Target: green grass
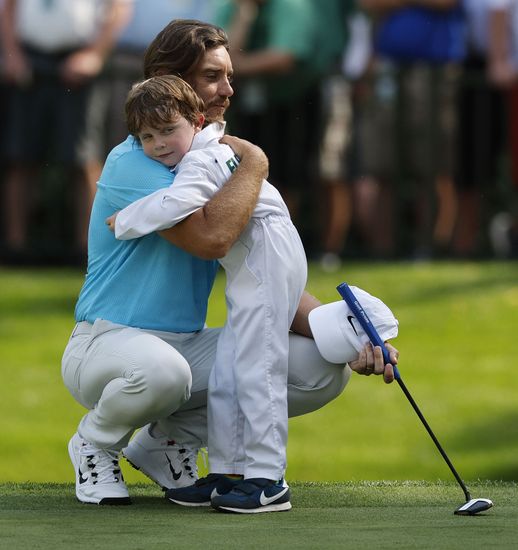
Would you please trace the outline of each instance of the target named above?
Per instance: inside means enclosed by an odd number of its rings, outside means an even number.
[[[380,264],[352,263],[336,274],[324,274],[315,266],[310,266],[309,290],[323,301],[337,301],[336,285],[344,280],[382,298],[390,306],[400,321],[400,335],[395,342],[401,352],[400,369],[406,384],[463,478],[467,480],[518,480],[518,384],[516,380],[518,300],[518,263],[463,263],[424,264],[396,263]],[[84,411],[64,389],[60,374],[61,355],[73,325],[73,307],[84,276],[78,270],[26,270],[0,269],[0,363],[2,375],[0,414],[2,421],[0,460],[0,482],[69,482],[73,476],[65,447]],[[317,412],[290,421],[287,479],[302,481],[415,480],[451,480],[450,473],[397,385],[385,385],[379,377],[353,376],[347,389],[338,399]],[[223,280],[219,277],[211,302],[209,324],[218,325],[224,322]],[[126,476],[131,483],[144,483],[144,477],[123,465]]]
[[[517,323],[518,319],[518,264],[488,263],[352,265],[341,275],[347,282],[360,286],[383,299],[393,310],[400,322],[400,336],[394,342],[401,351],[400,370],[405,382],[437,436],[466,479],[518,479],[518,383],[513,371],[518,355]],[[291,421],[292,455],[306,456],[310,451],[309,434],[313,433],[313,440],[320,441],[320,470],[330,468],[332,461],[339,461],[347,470],[337,477],[324,479],[447,479],[448,472],[420,422],[396,384],[386,386],[378,379],[355,376],[351,384],[337,401],[313,415]],[[312,270],[309,288],[324,301],[336,300],[336,276],[323,275]],[[296,479],[310,479],[311,464],[297,465],[304,472]]]
[[[99,507],[80,504],[74,498],[72,484],[0,484],[0,547],[20,550],[70,548],[91,550],[96,548],[125,549],[185,548],[198,549],[334,549],[382,548],[387,549],[456,549],[515,548],[518,539],[517,484],[488,482],[475,484],[476,496],[494,499],[495,507],[484,514],[472,517],[453,516],[453,512],[463,501],[458,487],[452,484],[413,482],[360,483],[292,483],[292,512],[249,516],[220,514],[209,509],[186,509],[168,503],[154,486],[138,484],[130,487],[134,502],[131,507]]]

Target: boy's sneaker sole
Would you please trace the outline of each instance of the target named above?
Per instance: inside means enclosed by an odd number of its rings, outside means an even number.
[[[211,505],[211,501],[197,502],[191,502],[179,500],[177,500],[173,498],[168,497],[168,500],[173,503],[176,504],[186,507],[208,507]]]
[[[289,511],[293,507],[289,501],[284,503],[278,504],[273,504],[251,509],[241,508],[236,508],[221,506],[215,507],[219,511],[249,514],[268,512]]]

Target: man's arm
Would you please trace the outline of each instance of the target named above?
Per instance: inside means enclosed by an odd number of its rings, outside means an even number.
[[[173,244],[196,256],[205,259],[216,259],[225,256],[249,221],[257,202],[262,183],[268,174],[268,159],[260,148],[244,140],[231,136],[224,136],[220,141],[231,146],[234,151],[241,159],[240,164],[227,183],[201,208],[173,227],[158,233],[164,238]]]
[[[302,296],[296,313],[291,326],[292,331],[307,337],[313,337],[308,318],[310,311],[321,305],[320,301],[306,291],[304,291]]]

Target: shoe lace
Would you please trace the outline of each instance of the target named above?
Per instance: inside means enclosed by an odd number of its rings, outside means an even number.
[[[85,458],[93,484],[97,484],[119,482],[124,482],[119,463],[119,451],[108,449],[99,449],[90,444],[83,444],[78,453]]]

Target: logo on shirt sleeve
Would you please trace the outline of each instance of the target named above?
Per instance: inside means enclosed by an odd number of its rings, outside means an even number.
[[[237,155],[231,158],[226,161],[226,164],[229,169],[231,173],[235,171],[238,166],[239,162],[239,156],[238,158]]]

